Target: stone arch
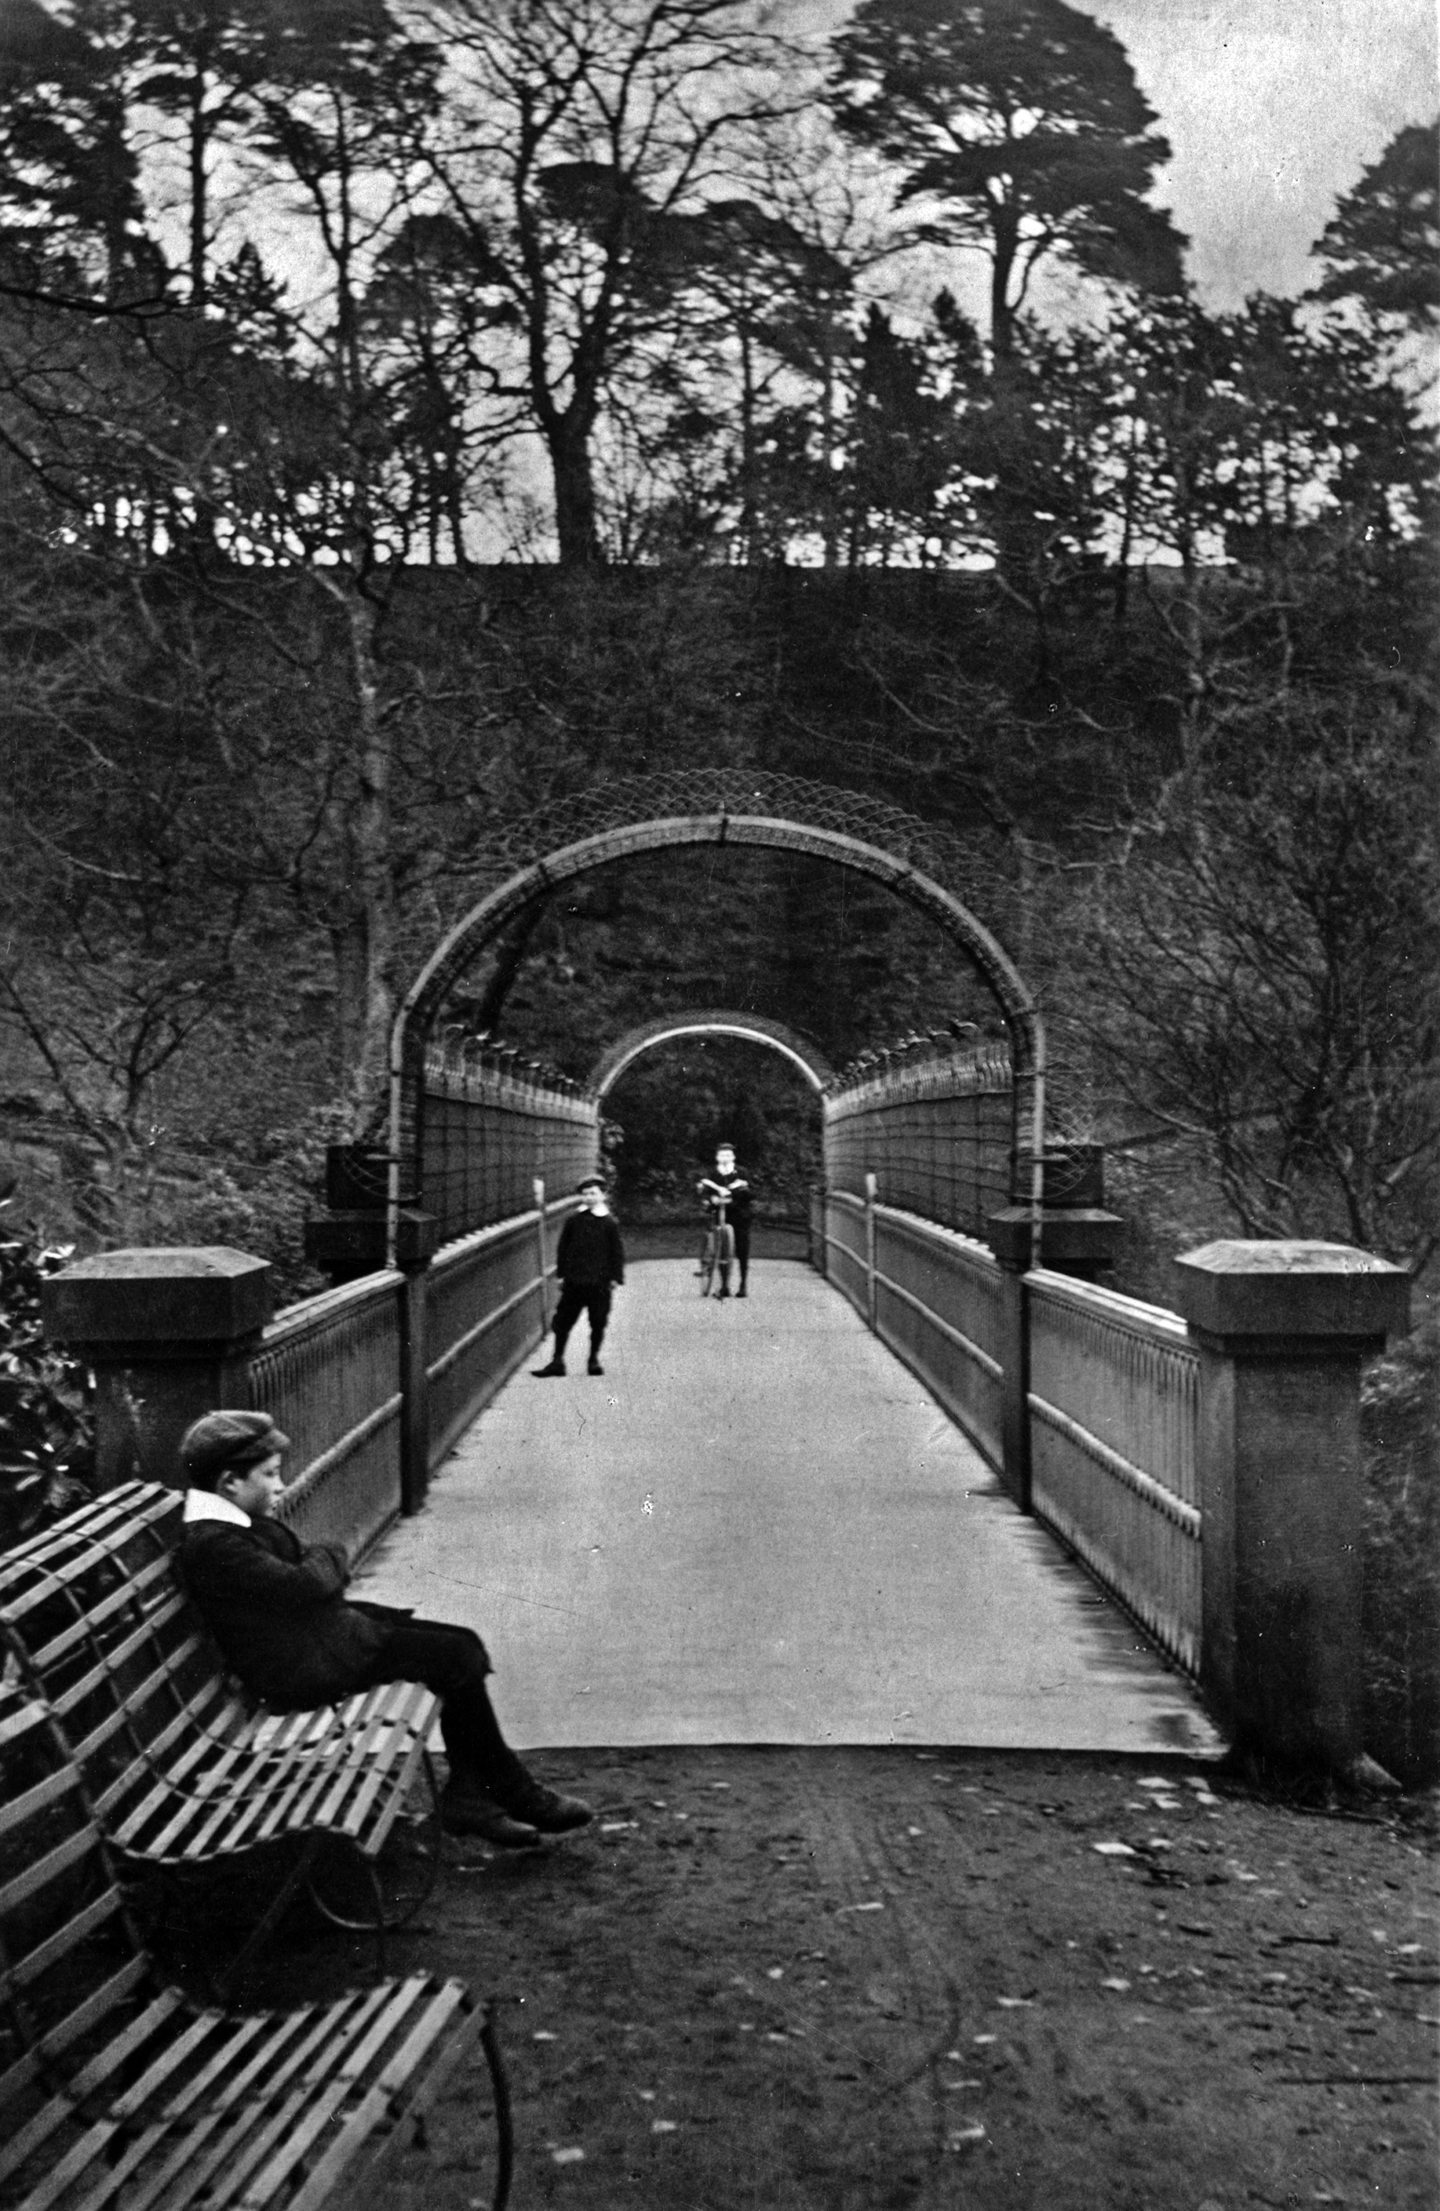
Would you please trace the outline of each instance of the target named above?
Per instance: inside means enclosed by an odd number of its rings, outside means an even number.
[[[816,1046],[788,1026],[744,1011],[725,1009],[690,1009],[652,1019],[624,1033],[596,1063],[588,1075],[586,1086],[601,1103],[620,1076],[641,1054],[666,1042],[690,1035],[725,1035],[769,1046],[791,1061],[817,1093],[834,1080],[834,1072]]]
[[[664,848],[726,844],[798,851],[871,876],[935,921],[987,983],[1007,1028],[1013,1070],[1012,1199],[1040,1211],[1045,1104],[1045,1042],[1042,1020],[1033,994],[996,936],[980,921],[970,901],[980,894],[992,909],[1009,909],[1010,887],[955,838],[868,794],[759,771],[716,768],[615,780],[498,830],[486,863],[477,870],[476,900],[430,956],[402,1003],[391,1035],[390,1217],[393,1237],[406,1172],[420,1157],[425,1043],[452,987],[507,924],[563,882],[617,860]]]

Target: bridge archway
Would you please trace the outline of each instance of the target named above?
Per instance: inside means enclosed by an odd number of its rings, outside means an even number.
[[[768,1046],[789,1060],[817,1093],[834,1079],[834,1070],[810,1041],[786,1025],[743,1011],[724,1009],[693,1009],[655,1018],[628,1031],[593,1065],[586,1083],[601,1104],[622,1074],[644,1053],[663,1044],[687,1036],[722,1035]]]
[[[807,854],[876,879],[935,922],[989,987],[1008,1033],[1014,1079],[1011,1160],[1011,1200],[1041,1208],[1045,1102],[1045,1042],[1042,1020],[1033,994],[999,940],[979,918],[971,903],[978,889],[993,907],[1003,901],[1006,887],[1000,878],[983,879],[979,861],[959,840],[867,794],[790,777],[736,769],[707,769],[617,780],[505,827],[477,872],[477,900],[441,941],[406,995],[392,1031],[389,1225],[392,1251],[403,1189],[415,1183],[421,1151],[425,1047],[453,987],[507,925],[566,881],[611,863],[665,847],[749,845]]]

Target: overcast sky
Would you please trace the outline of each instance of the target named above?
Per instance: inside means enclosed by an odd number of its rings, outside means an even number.
[[[1119,35],[1174,150],[1158,193],[1192,239],[1190,270],[1208,305],[1229,308],[1256,287],[1286,294],[1306,287],[1308,248],[1325,226],[1337,195],[1349,189],[1400,127],[1432,119],[1437,110],[1437,33],[1434,0],[1073,0]]]
[[[1402,125],[1431,120],[1439,106],[1435,0],[1071,0],[1117,33],[1174,152],[1156,191],[1192,241],[1190,270],[1207,305],[1227,309],[1257,288],[1288,294],[1308,287],[1307,250],[1325,226],[1337,195],[1349,189]],[[792,0],[793,15],[818,29],[836,28],[852,11],[848,0]]]

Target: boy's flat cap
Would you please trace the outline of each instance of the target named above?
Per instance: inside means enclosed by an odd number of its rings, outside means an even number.
[[[204,1485],[224,1471],[260,1462],[286,1450],[290,1440],[269,1415],[258,1411],[221,1409],[203,1416],[187,1429],[181,1439],[178,1456],[181,1469],[189,1481]]]

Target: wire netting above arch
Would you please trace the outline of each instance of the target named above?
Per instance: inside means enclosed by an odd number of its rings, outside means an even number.
[[[876,879],[936,922],[988,984],[1007,1028],[1015,1080],[1014,1196],[1038,1190],[1044,1107],[1044,1038],[1035,998],[998,938],[975,910],[981,904],[1002,923],[1010,918],[1010,897],[1003,878],[957,837],[868,793],[765,771],[716,767],[609,780],[498,826],[471,879],[474,901],[428,960],[402,1004],[392,1040],[392,1175],[398,1191],[403,1165],[419,1158],[424,1045],[451,993],[482,951],[514,918],[576,875],[647,852],[689,845],[759,846],[804,853]]]

